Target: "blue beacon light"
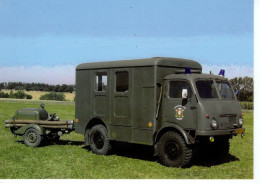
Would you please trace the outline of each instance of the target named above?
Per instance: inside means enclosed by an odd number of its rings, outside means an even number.
[[[221,69],[219,73],[219,76],[223,76],[223,78],[225,74],[225,70]]]
[[[191,74],[191,68],[190,67],[186,67],[185,70],[185,74]]]

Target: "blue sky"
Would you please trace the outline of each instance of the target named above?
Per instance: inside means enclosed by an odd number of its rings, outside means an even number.
[[[157,56],[176,57],[192,59],[200,62],[205,69],[202,71],[217,73],[219,68],[226,68],[227,77],[231,78],[237,76],[253,76],[253,0],[143,0],[136,1],[130,0],[85,0],[63,1],[43,0],[39,1],[35,0],[0,0],[0,81],[46,82],[53,83],[74,83],[74,69],[76,65],[85,62],[142,58],[147,58]],[[65,76],[50,75],[51,70]],[[42,74],[52,76],[43,79]],[[2,74],[8,70],[10,74]],[[40,71],[35,71],[36,67]]]

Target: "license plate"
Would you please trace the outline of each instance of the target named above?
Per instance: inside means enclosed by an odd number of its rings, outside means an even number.
[[[236,129],[235,132],[237,134],[245,132],[245,129],[243,128],[239,129]]]

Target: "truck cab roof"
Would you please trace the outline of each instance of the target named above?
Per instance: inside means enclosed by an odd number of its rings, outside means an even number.
[[[228,79],[222,76],[211,74],[172,74],[167,76],[163,79],[169,80],[167,79],[215,79],[224,80],[228,80]]]

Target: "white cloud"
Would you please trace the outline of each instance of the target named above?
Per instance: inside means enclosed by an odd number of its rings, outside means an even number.
[[[39,83],[60,84],[75,84],[75,67],[77,66],[69,65],[55,65],[57,66],[49,67],[38,66],[26,67],[22,66],[4,67],[0,67],[0,82],[30,82],[28,83],[35,82]]]
[[[28,67],[21,66],[13,67],[0,67],[0,82],[20,82],[18,81],[25,82],[31,82],[55,84],[75,84],[75,67],[77,66],[71,65],[58,65],[51,67],[36,66]],[[215,74],[219,73],[220,69],[225,69],[225,77],[230,78],[248,76],[253,77],[253,68],[248,66],[238,65],[202,65],[203,69],[203,73],[208,73],[211,71]]]
[[[251,67],[243,65],[210,65],[202,64],[202,72],[205,73],[210,73],[210,71],[214,74],[219,74],[219,71],[222,69],[226,70],[225,71],[225,77],[231,79],[235,77],[242,77],[246,76],[253,77],[254,73],[254,71],[253,67]]]

